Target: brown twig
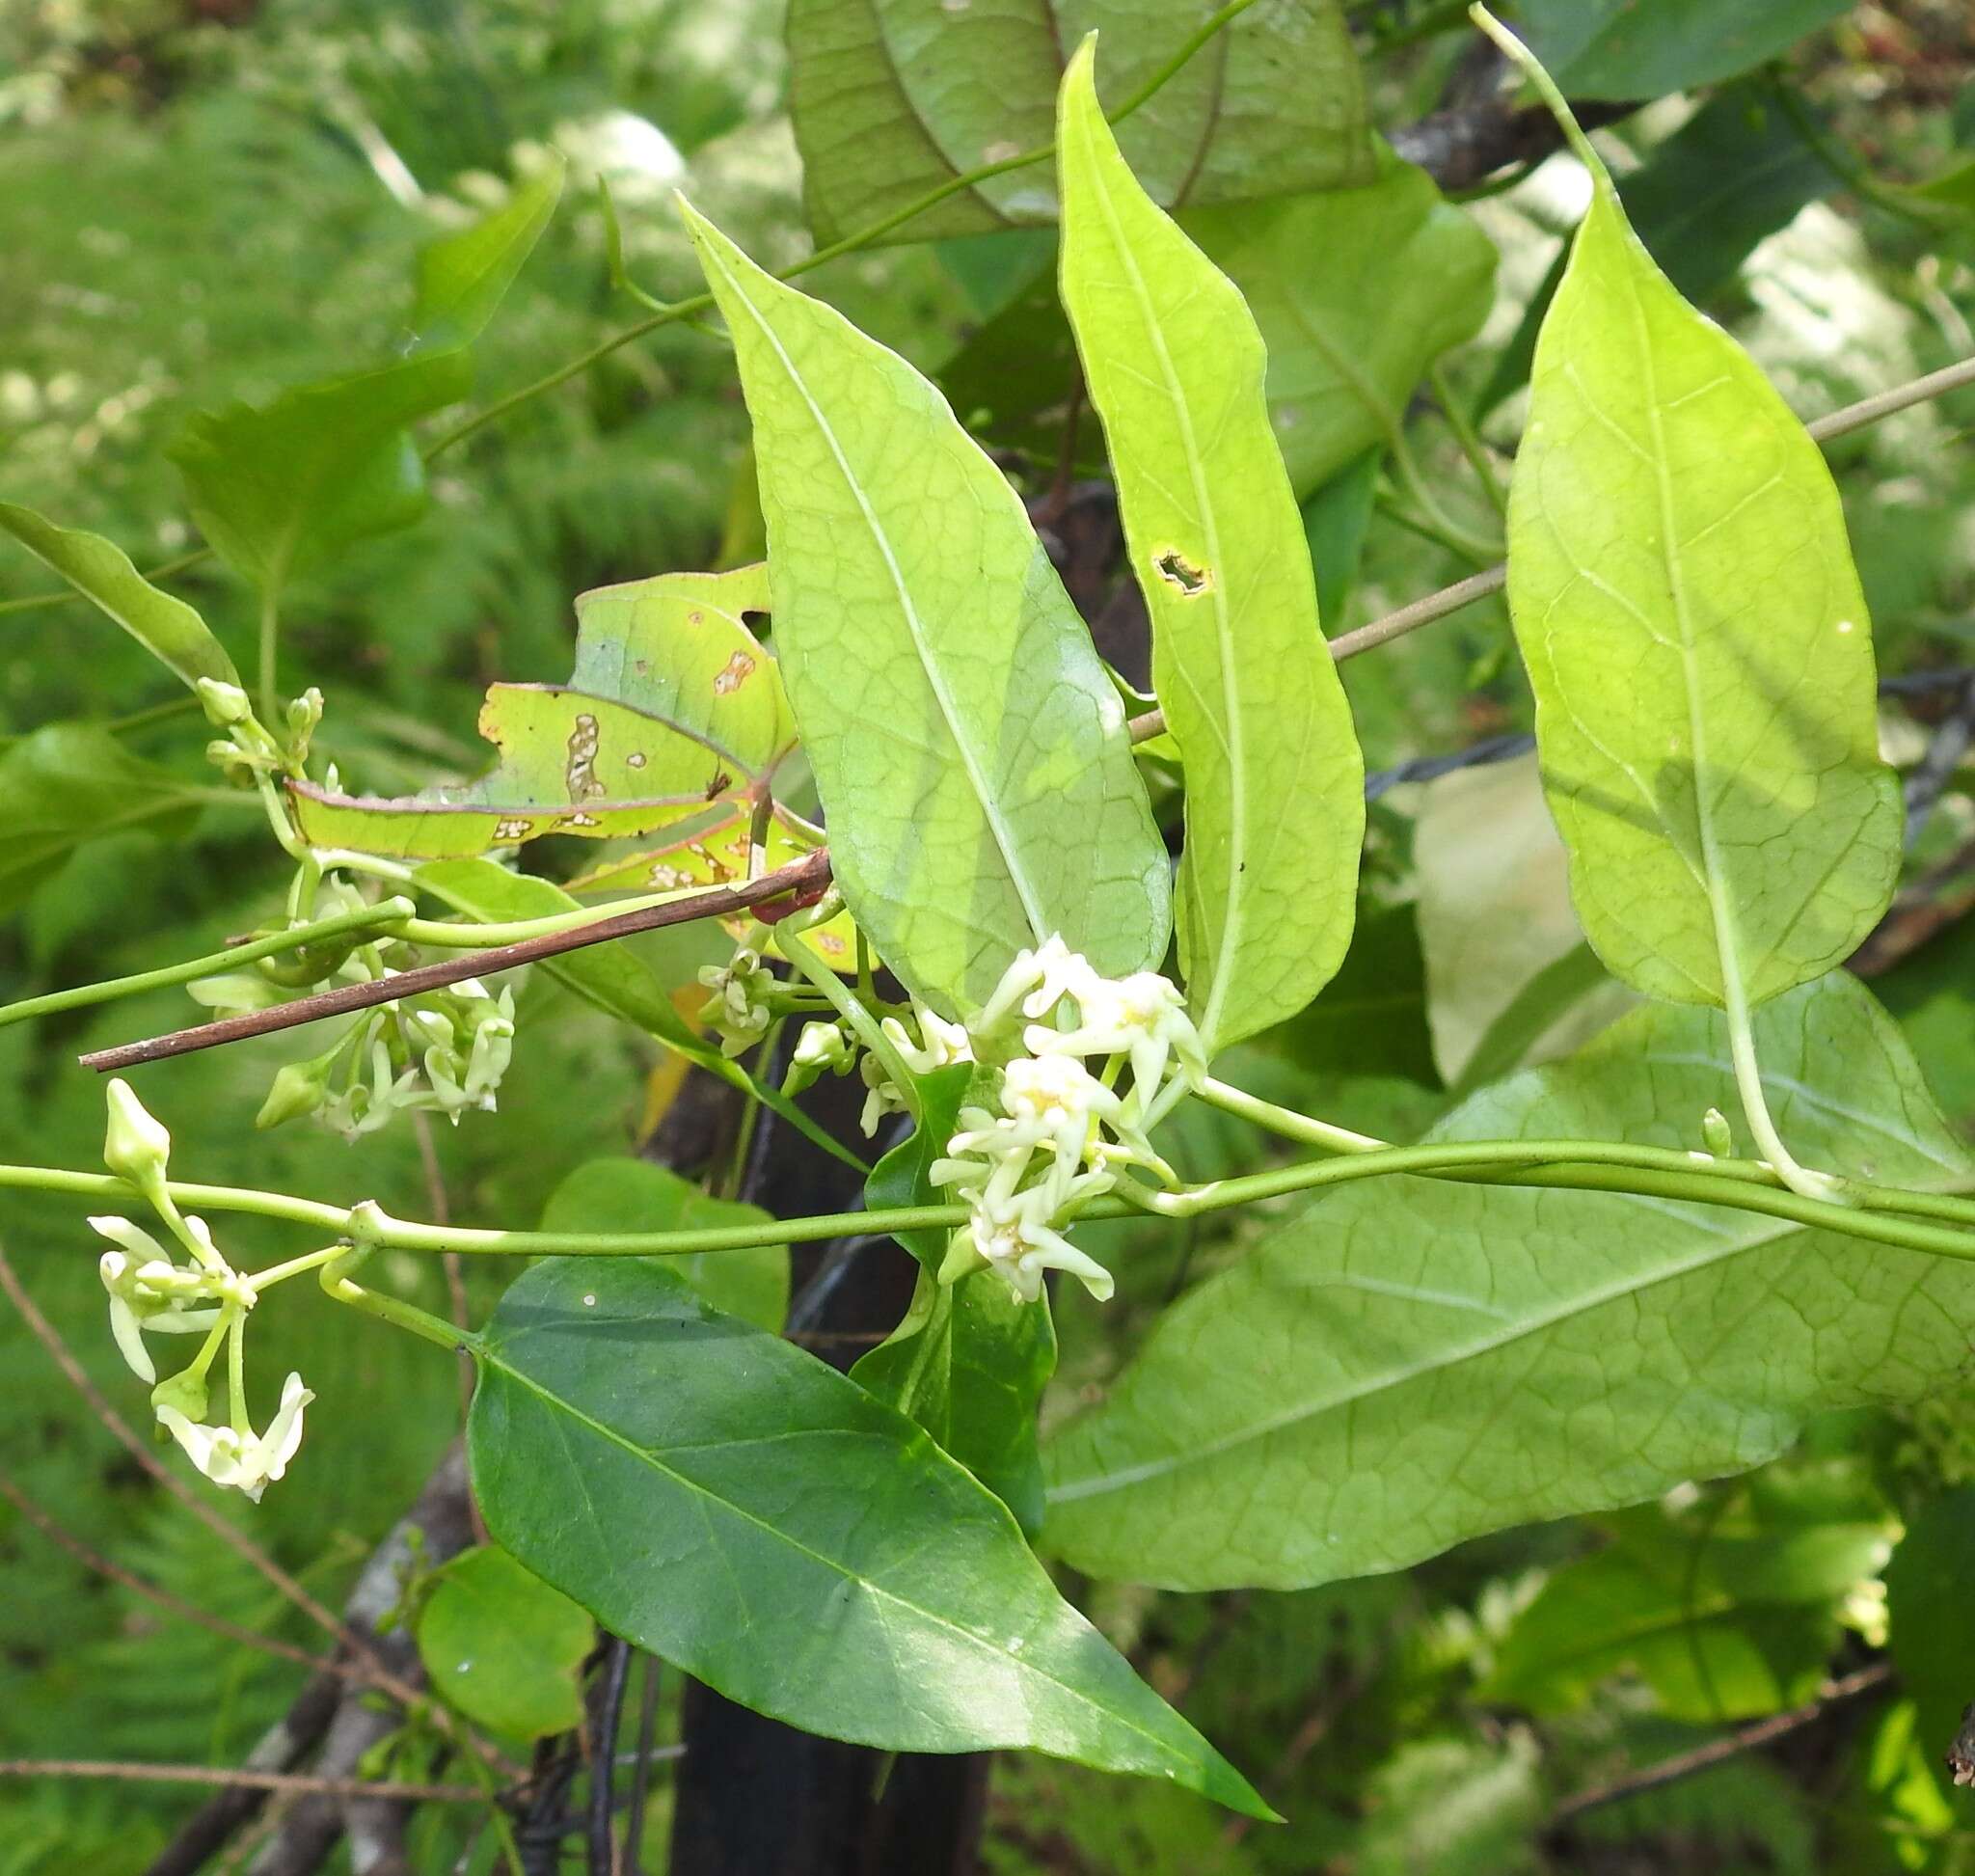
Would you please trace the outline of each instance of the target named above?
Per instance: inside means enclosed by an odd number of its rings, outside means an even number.
[[[0,1495],[50,1540],[92,1570],[168,1613],[233,1643],[317,1671],[368,1683],[369,1676],[358,1666],[316,1656],[295,1645],[235,1623],[201,1608],[149,1582],[95,1550],[61,1524],[23,1490],[12,1477],[0,1471]]]
[[[485,1804],[489,1794],[475,1786],[373,1781],[351,1778],[327,1778],[301,1774],[148,1762],[73,1759],[0,1759],[0,1778],[65,1777],[149,1782],[249,1787],[285,1795],[374,1800],[400,1803],[445,1802]]]
[[[0,1285],[27,1325],[100,1422],[147,1473],[189,1509],[210,1532],[237,1553],[295,1607],[343,1645],[365,1666],[366,1678],[400,1700],[417,1700],[417,1694],[388,1671],[369,1648],[258,1545],[203,1500],[155,1455],[110,1404],[19,1281],[4,1250],[0,1248]]]
[[[488,976],[566,952],[666,927],[755,908],[785,897],[800,902],[823,891],[830,879],[827,852],[819,850],[755,880],[504,945],[474,951],[373,981],[350,984],[261,1010],[80,1056],[80,1065],[102,1072],[113,1072],[361,1010],[468,979]]]
[[[1817,1699],[1798,1708],[1765,1718],[1683,1754],[1578,1793],[1555,1808],[1546,1828],[1552,1831],[1585,1811],[1685,1779],[1816,1723],[1837,1706],[1887,1687],[1896,1676],[1891,1663],[1882,1659],[1828,1684]]]

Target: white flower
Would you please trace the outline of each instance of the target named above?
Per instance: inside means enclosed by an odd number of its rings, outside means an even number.
[[[1020,1300],[1032,1302],[1041,1296],[1043,1271],[1057,1267],[1077,1277],[1096,1301],[1108,1301],[1115,1288],[1110,1273],[1054,1230],[1044,1188],[1035,1187],[1002,1206],[977,1205],[969,1223],[956,1237],[1001,1275]],[[1109,1183],[1103,1175],[1083,1175],[1083,1180]]]
[[[89,1217],[91,1227],[120,1248],[103,1253],[99,1261],[99,1275],[108,1294],[111,1331],[118,1347],[134,1373],[149,1385],[157,1379],[155,1368],[141,1337],[144,1330],[159,1333],[202,1333],[220,1319],[219,1308],[189,1306],[215,1297],[215,1281],[207,1272],[178,1268],[153,1237],[127,1220],[118,1216]],[[200,1223],[203,1240],[210,1242],[201,1221],[187,1219],[188,1227]]]
[[[1101,981],[1082,954],[1070,951],[1060,935],[1052,935],[1040,948],[1021,950],[1008,966],[995,991],[972,1026],[980,1033],[990,1030],[1014,1014],[1018,1002],[1023,1014],[1034,1020],[1046,1016],[1065,994],[1075,994],[1086,983]]]
[[[955,1063],[974,1061],[971,1040],[964,1025],[948,1021],[916,999],[912,1008],[921,1038],[917,1043],[897,1017],[885,1017],[879,1027],[914,1074],[924,1074]]]
[[[839,1075],[848,1074],[858,1059],[855,1045],[838,1021],[810,1020],[803,1024],[792,1054],[785,1083],[785,1093],[798,1094],[815,1083],[826,1072]]]
[[[264,1434],[243,1433],[229,1427],[211,1427],[193,1421],[176,1406],[160,1403],[155,1414],[197,1467],[212,1483],[240,1490],[257,1504],[267,1483],[282,1479],[302,1439],[304,1407],[315,1397],[303,1384],[299,1373],[288,1373],[279,1408]]]
[[[757,1043],[769,1028],[772,1014],[769,999],[777,987],[777,979],[762,963],[759,953],[744,945],[738,948],[727,966],[703,966],[697,973],[699,982],[715,993],[702,1008],[702,1016],[720,1038],[723,1053],[736,1057]]]
[[[1199,1086],[1208,1073],[1205,1054],[1177,987],[1156,972],[1144,971],[1117,980],[1093,977],[1073,990],[1080,1020],[1068,1031],[1034,1024],[1024,1033],[1025,1046],[1036,1055],[1128,1056],[1132,1070],[1131,1113],[1143,1114],[1156,1094],[1169,1062],[1176,1056],[1188,1085]]]

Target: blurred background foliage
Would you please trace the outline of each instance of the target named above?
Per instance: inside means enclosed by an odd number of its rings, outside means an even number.
[[[1194,1800],[1036,1759],[997,1768],[987,1852],[992,1871],[1892,1871],[1975,1868],[1975,1827],[1939,1774],[1942,1715],[1908,1662],[1958,1649],[1975,1695],[1975,1610],[1922,1586],[1975,1577],[1975,1393],[1911,1412],[1842,1415],[1765,1472],[1610,1519],[1497,1536],[1401,1576],[1286,1595],[1091,1591],[1092,1616],[1293,1820],[1254,1832]],[[775,0],[12,0],[0,26],[0,494],[110,536],[147,566],[194,544],[166,448],[190,412],[379,360],[399,337],[417,248],[501,202],[558,148],[572,166],[563,207],[476,353],[479,403],[533,381],[638,315],[612,281],[593,177],[610,180],[634,280],[666,297],[697,284],[669,204],[678,184],[771,264],[807,251]],[[323,745],[366,785],[392,792],[472,768],[480,688],[566,670],[575,592],[605,583],[744,557],[755,530],[744,415],[724,348],[684,324],[611,355],[441,459],[426,519],[298,582],[287,606],[284,675],[330,693]],[[1652,102],[1609,140],[1638,223],[1810,417],[1975,350],[1975,218],[1925,210],[1905,193],[1975,150],[1975,26],[1962,0],[1860,6],[1734,86]],[[1236,1065],[1247,1084],[1402,1138],[1441,1114],[1490,1022],[1575,942],[1535,791],[1478,769],[1381,797],[1359,945],[1321,1005]],[[501,1112],[419,1139],[247,1128],[284,1046],[256,1044],[165,1064],[147,1085],[195,1176],[526,1225],[569,1168],[631,1147],[647,1111],[650,1053],[543,979],[529,985]],[[293,1696],[303,1671],[173,1622],[0,1509],[0,1753],[235,1763]],[[300,1367],[322,1398],[306,1468],[252,1517],[257,1536],[332,1605],[423,1479],[455,1424],[458,1376],[422,1344],[369,1332],[292,1291],[271,1308],[269,1371]],[[279,873],[256,816],[206,802],[173,846],[141,829],[94,840],[12,897],[0,965],[7,997],[207,950],[262,915]],[[1918,408],[1842,444],[1835,456],[1887,673],[1975,666],[1975,473],[1968,400]],[[0,1313],[0,1451],[8,1476],[89,1546],[231,1619],[305,1644],[307,1627],[127,1461],[9,1312]],[[1528,727],[1529,704],[1499,604],[1485,604],[1345,667],[1370,767],[1439,755]],[[64,719],[117,724],[130,753],[204,782],[189,718],[138,718],[173,693],[142,651],[77,608],[0,613],[0,738]],[[1018,237],[886,250],[835,262],[812,285],[879,338],[935,371],[1046,262],[1047,242]],[[1520,419],[1518,343],[1584,197],[1582,172],[1555,159],[1467,204],[1501,256],[1493,311],[1434,387],[1511,449]],[[89,1017],[0,1031],[0,1156],[88,1167],[100,1150],[100,1090],[64,1069],[76,1048],[179,1024],[191,1006],[169,991]],[[197,1799],[153,1789],[0,1781],[0,1874],[140,1871]],[[1060,1298],[1065,1358],[1053,1411],[1102,1383],[1165,1299],[1239,1252],[1252,1222],[1226,1215],[1181,1241],[1141,1223],[1109,1225],[1118,1304]],[[1907,947],[1876,981],[1953,1113],[1975,1124],[1975,920]],[[102,1386],[128,1392],[102,1326],[94,1253],[74,1207],[16,1196],[6,1207],[6,1254]],[[1439,103],[1468,41],[1448,7],[1380,0],[1350,9],[1382,128],[1413,122]],[[1891,1649],[1910,1695],[1860,1697],[1766,1752],[1582,1812],[1570,1796],[1804,1700]],[[1468,572],[1471,563],[1377,510],[1325,623],[1335,634]],[[1410,427],[1430,480],[1467,524],[1490,518],[1449,429],[1420,405]],[[209,562],[181,585],[238,655],[252,641],[252,595]],[[1968,853],[1975,816],[1964,765],[1922,829],[1914,870]],[[1250,1166],[1268,1150],[1222,1116],[1180,1121],[1197,1173]],[[1953,696],[1887,709],[1888,748],[1915,761]],[[42,590],[41,568],[0,554],[0,603]],[[1475,825],[1512,864],[1454,871]],[[443,1308],[439,1273],[407,1267],[392,1282]],[[420,1854],[450,1868],[453,1826],[431,1824]],[[1914,1608],[1903,1649],[1897,1591],[1903,1546]],[[663,958],[673,983],[701,959],[688,939]],[[469,1273],[479,1302],[505,1274]]]

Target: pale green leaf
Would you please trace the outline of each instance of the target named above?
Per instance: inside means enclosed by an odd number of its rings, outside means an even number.
[[[189,687],[205,678],[237,686],[239,675],[226,651],[193,607],[150,585],[139,574],[122,551],[105,538],[83,530],[63,529],[28,508],[0,503],[0,524],[41,561],[127,632]]]
[[[980,1007],[1017,950],[1057,933],[1110,976],[1158,964],[1169,931],[1168,867],[1131,755],[1121,703],[1015,494],[918,372],[826,307],[774,281],[688,206],[684,213],[733,337],[755,430],[780,665],[828,820],[833,871],[853,914],[882,958],[915,992],[950,1015]]]
[[[194,416],[168,453],[183,474],[189,505],[200,530],[222,557],[262,588],[279,589],[288,578],[358,540],[408,525],[423,511],[426,496],[424,469],[406,428],[411,422],[467,394],[473,367],[465,349],[424,353],[378,369],[286,390],[261,408],[239,402]]]
[[[794,124],[804,166],[807,210],[820,240],[828,241],[890,213],[974,168],[1050,143],[1064,54],[1093,29],[1113,29],[1104,97],[1114,110],[1176,56],[1209,10],[1190,0],[1004,0],[974,6],[944,0],[793,0],[788,22]],[[1366,179],[1371,167],[1363,82],[1337,0],[1282,0],[1224,28],[1121,129],[1127,158],[1156,198],[1169,205],[1336,187]],[[1052,219],[1056,202],[1045,163],[982,181],[905,225],[896,238],[925,240]]]
[[[415,303],[410,317],[411,352],[434,352],[469,344],[485,329],[555,211],[564,184],[565,167],[560,155],[551,152],[548,162],[531,179],[516,188],[504,205],[456,232],[426,245],[418,256]]]
[[[1821,452],[1745,352],[1684,302],[1638,243],[1602,175],[1537,347],[1529,423],[1516,465],[1509,522],[1508,601],[1533,688],[1545,793],[1570,854],[1572,897],[1587,937],[1612,973],[1646,993],[1683,1002],[1754,1004],[1842,963],[1884,911],[1899,868],[1902,826],[1897,778],[1879,758],[1871,631],[1833,482]]]
[[[1343,690],[1321,632],[1304,526],[1268,421],[1262,341],[1238,293],[1136,183],[1106,125],[1093,82],[1094,44],[1086,41],[1064,80],[1059,150],[1063,202],[1062,289],[1110,449],[1131,564],[1153,619],[1153,683],[1186,772],[1185,834],[1177,911],[1180,965],[1202,1038],[1209,1050],[1272,1026],[1307,1005],[1334,973],[1351,938],[1365,814],[1363,765]]]
[[[504,1550],[485,1544],[459,1554],[441,1570],[419,1615],[415,1639],[433,1690],[468,1719],[510,1738],[534,1739],[574,1728],[583,1718],[578,1672],[594,1644],[594,1624],[579,1605],[528,1570]]]
[[[1775,1455],[1823,1409],[1927,1397],[1965,1371],[1975,1327],[1975,1266],[1745,1213],[1645,1198],[1387,1179],[1332,1191],[1170,1310],[1110,1396],[1044,1447],[1051,1482],[1048,1537],[1069,1562],[1090,1573],[1197,1590],[1241,1584],[1285,1588],[1399,1568],[1480,1532],[1637,1503],[1685,1481],[1748,1469]],[[1785,1128],[1843,1172],[1925,1188],[1971,1182],[1968,1155],[1933,1105],[1898,1032],[1857,983],[1838,975],[1773,1001],[1754,1017],[1768,1096]],[[1690,1149],[1733,1072],[1720,1018],[1708,1012],[1647,1008],[1626,1018],[1571,1061],[1529,1072],[1468,1101],[1428,1138],[1595,1137]]]
[[[574,1169],[550,1195],[542,1210],[541,1229],[546,1232],[593,1234],[713,1229],[768,1222],[769,1214],[753,1205],[715,1198],[669,1169],[648,1160],[621,1156],[592,1160]],[[775,1334],[782,1330],[790,1293],[789,1254],[786,1245],[765,1244],[738,1250],[670,1256],[666,1264],[713,1307]]]
[[[1057,1593],[1005,1508],[912,1423],[794,1346],[712,1310],[658,1259],[552,1259],[533,1266],[508,1291],[474,1349],[481,1373],[468,1431],[476,1495],[493,1533],[520,1561],[582,1603],[607,1626],[743,1704],[809,1731],[906,1753],[1023,1748],[1174,1781],[1241,1810],[1268,1814],[1250,1787]]]
[[[1518,0],[1517,14],[1536,53],[1570,96],[1638,100],[1718,81],[1767,62],[1850,9],[1853,0]]]

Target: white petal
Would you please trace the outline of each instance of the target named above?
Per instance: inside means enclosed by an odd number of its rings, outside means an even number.
[[[157,1378],[155,1368],[144,1345],[137,1316],[122,1296],[113,1293],[109,1301],[110,1325],[114,1341],[131,1370],[148,1385],[155,1385]]]
[[[91,1216],[86,1220],[94,1231],[126,1252],[133,1262],[140,1264],[155,1260],[165,1260],[168,1256],[156,1239],[127,1219],[115,1215]]]

